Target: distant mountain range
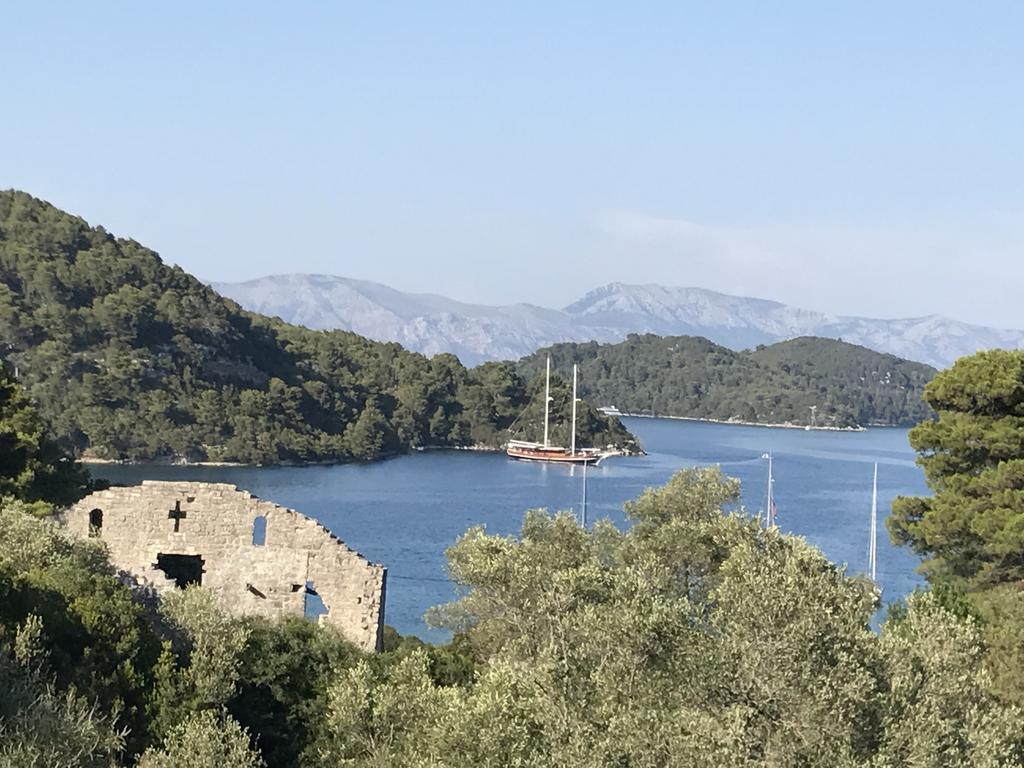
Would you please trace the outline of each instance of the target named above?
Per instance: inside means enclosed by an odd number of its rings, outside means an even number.
[[[346,329],[376,340],[398,342],[407,348],[430,355],[451,351],[467,365],[498,359],[517,359],[554,343],[576,341],[616,342],[633,333],[650,333],[667,336],[696,335],[737,350],[804,336],[833,338],[943,368],[962,355],[994,347],[1024,348],[1024,332],[972,325],[938,315],[892,320],[833,315],[798,308],[768,300],[733,296],[703,289],[614,283],[595,289],[560,311],[527,304],[491,306],[464,303],[438,295],[405,293],[377,283],[325,275],[291,274],[234,283],[215,283],[212,287],[247,309],[315,329]]]

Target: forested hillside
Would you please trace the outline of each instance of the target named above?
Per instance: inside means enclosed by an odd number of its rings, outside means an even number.
[[[816,338],[802,338],[738,353],[699,337],[664,337],[635,334],[619,344],[558,344],[521,360],[517,366],[524,375],[534,375],[543,368],[545,356],[550,352],[554,364],[563,369],[579,363],[582,396],[597,405],[614,405],[624,412],[764,423],[816,424],[837,427],[914,424],[929,417],[931,411],[921,398],[924,386],[936,372],[931,367],[838,341]]]
[[[163,263],[157,254],[132,240],[120,239],[23,192],[0,191],[0,352],[18,374],[58,442],[76,455],[140,460],[171,459],[260,462],[372,459],[416,446],[501,445],[512,425],[520,436],[535,437],[541,420],[522,414],[530,403],[530,385],[511,365],[493,364],[469,371],[451,354],[427,358],[394,344],[373,342],[352,333],[313,331],[243,311],[181,269]],[[626,446],[632,436],[617,422],[584,408],[584,444]],[[567,406],[554,415],[558,423],[566,418]]]

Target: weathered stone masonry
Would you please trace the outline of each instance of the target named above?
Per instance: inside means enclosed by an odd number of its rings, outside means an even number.
[[[318,620],[335,626],[354,643],[368,651],[380,648],[384,612],[386,569],[361,557],[314,520],[297,512],[260,499],[229,484],[147,481],[138,486],[113,488],[91,494],[65,513],[68,530],[83,537],[97,537],[106,543],[112,564],[163,591],[197,581],[214,593],[223,607],[231,613],[269,616],[304,615],[307,588],[318,593],[328,611]]]

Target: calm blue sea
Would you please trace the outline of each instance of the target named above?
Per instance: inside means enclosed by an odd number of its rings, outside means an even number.
[[[401,632],[434,641],[445,640],[446,634],[427,627],[421,618],[426,609],[453,597],[453,587],[446,577],[444,551],[469,526],[482,524],[493,533],[515,533],[527,508],[579,511],[582,498],[582,469],[513,461],[500,454],[434,450],[367,465],[291,468],[186,467],[101,465],[92,467],[93,475],[121,483],[136,483],[146,479],[184,479],[232,483],[257,495],[316,517],[351,547],[389,568],[386,621]],[[802,536],[853,572],[863,572],[867,562],[872,463],[879,462],[879,522],[878,575],[887,602],[901,598],[921,582],[914,570],[918,561],[911,552],[891,545],[882,522],[895,495],[928,493],[921,470],[916,465],[904,429],[874,429],[860,433],[822,432],[711,424],[673,420],[625,418],[626,426],[640,437],[648,456],[611,459],[588,471],[588,518],[608,517],[621,525],[623,503],[638,496],[646,487],[662,485],[678,468],[716,464],[742,481],[744,505],[753,513],[764,506],[767,472],[764,452],[773,452],[778,524],[782,529]]]

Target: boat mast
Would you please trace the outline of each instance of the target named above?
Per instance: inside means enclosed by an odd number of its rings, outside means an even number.
[[[573,373],[572,427],[571,444],[571,455],[575,457],[576,451],[576,433],[577,411],[577,388],[578,366],[574,363]]]
[[[773,458],[770,452],[767,454],[768,460],[767,502],[765,525],[766,529],[770,529],[772,526],[773,515],[772,511],[773,499]]]
[[[582,510],[582,527],[585,529],[587,525],[587,466],[588,462],[583,462],[583,487]]]
[[[876,581],[877,541],[877,482],[878,466],[876,461],[874,465],[873,487],[870,526],[869,559],[869,570],[872,581]]]
[[[547,358],[546,375],[545,398],[544,428],[543,445],[546,449],[549,445],[549,415],[550,393],[550,374],[551,364],[550,355]]]

